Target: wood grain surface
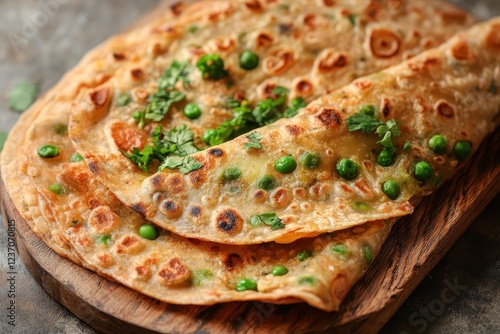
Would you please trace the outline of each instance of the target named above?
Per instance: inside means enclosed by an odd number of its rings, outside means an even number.
[[[15,208],[2,184],[3,212],[5,218],[15,220],[19,255],[33,276],[51,296],[88,324],[103,333],[148,333],[152,332],[171,333],[216,333],[227,332],[250,333],[270,332],[277,333],[329,332],[342,333],[376,333],[387,322],[416,287],[445,254],[490,201],[500,190],[500,130],[487,138],[478,151],[455,177],[438,191],[425,199],[412,215],[398,221],[381,253],[367,273],[351,291],[338,312],[326,313],[303,304],[289,305],[276,305],[258,302],[230,303],[213,306],[180,306],[159,302],[99,276],[55,254],[34,234]]]
[[[500,190],[500,130],[486,140],[462,171],[436,193],[424,199],[413,215],[398,221],[381,253],[367,273],[351,291],[338,312],[326,313],[303,304],[289,305],[276,305],[258,302],[230,303],[213,306],[181,306],[163,303],[142,295],[119,284],[114,283],[70,262],[54,253],[32,232],[11,201],[3,185],[1,185],[2,209],[6,222],[10,219],[15,220],[18,252],[26,267],[41,286],[56,300],[81,319],[102,333],[220,333],[224,332],[253,333],[269,332],[276,333],[330,332],[341,333],[376,333],[387,322],[416,287],[445,254],[490,201]],[[148,22],[155,14],[150,14],[137,23]],[[161,6],[167,6],[173,1],[164,1]]]

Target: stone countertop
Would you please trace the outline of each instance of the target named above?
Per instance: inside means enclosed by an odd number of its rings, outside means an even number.
[[[0,0],[0,131],[8,132],[20,115],[7,109],[6,95],[15,84],[23,80],[40,83],[40,92],[45,92],[92,47],[128,26],[140,15],[158,4],[158,0],[102,0]],[[497,196],[476,220],[445,257],[423,281],[380,333],[500,333],[500,235],[498,226],[499,216],[500,196]],[[0,266],[0,333],[53,333],[92,334],[96,332],[48,296],[32,278],[17,256],[16,299],[17,308],[16,327],[8,326],[7,309],[7,296],[9,288],[7,280],[7,234],[4,228],[0,228],[1,253]],[[485,19],[500,14],[500,0],[451,0]],[[442,291],[453,291],[453,295],[448,295]]]

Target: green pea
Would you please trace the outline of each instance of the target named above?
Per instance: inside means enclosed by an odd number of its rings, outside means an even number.
[[[394,157],[392,153],[387,150],[383,149],[379,154],[377,158],[377,163],[381,166],[386,167],[391,166],[394,162]]]
[[[426,162],[422,161],[415,164],[414,171],[414,175],[416,179],[423,182],[429,180],[432,176],[432,169],[430,165]]]
[[[305,277],[301,277],[298,282],[301,285],[312,285],[316,283],[316,278],[312,276],[307,276]]]
[[[444,136],[440,135],[435,135],[429,140],[428,144],[430,149],[435,153],[440,154],[438,153],[442,153],[446,150],[447,142],[447,141]]]
[[[57,195],[63,195],[65,193],[65,189],[62,184],[57,183],[55,183],[51,185],[50,184],[49,189],[50,191]]]
[[[321,159],[319,155],[313,152],[306,152],[301,155],[299,159],[303,167],[310,169],[314,169],[318,168],[321,162]]]
[[[208,145],[210,145],[210,142],[213,137],[216,136],[217,133],[216,130],[212,129],[208,129],[210,130],[206,130],[203,134],[203,138],[204,142]]]
[[[337,245],[332,245],[331,248],[332,252],[342,255],[346,255],[347,253],[347,249],[344,245],[340,244],[335,244]]]
[[[254,53],[248,50],[245,50],[240,56],[240,67],[243,69],[248,70],[252,70],[256,68],[259,64],[259,57]]]
[[[258,188],[261,189],[268,191],[274,189],[277,185],[277,181],[275,177],[271,175],[265,175],[258,180]]]
[[[187,118],[192,119],[196,119],[200,117],[201,115],[201,109],[194,103],[190,103],[186,105],[184,109],[184,114]]]
[[[77,163],[75,162],[80,162],[84,160],[82,156],[78,153],[74,153],[70,158],[70,162]]]
[[[392,200],[395,200],[400,194],[400,189],[399,185],[396,181],[392,180],[387,180],[387,181],[383,183],[382,188],[383,192]]]
[[[372,117],[374,117],[377,111],[377,108],[373,105],[364,105],[359,109],[359,113],[365,115]]]
[[[294,158],[290,156],[283,156],[275,162],[274,166],[277,171],[283,174],[288,174],[294,172],[297,167],[297,164]]]
[[[117,99],[117,104],[122,107],[126,106],[130,103],[131,99],[131,96],[128,94],[124,93],[120,95],[119,95]]]
[[[238,291],[242,291],[253,290],[257,291],[257,283],[255,280],[247,278],[245,278],[241,280],[236,284],[236,290]]]
[[[340,176],[345,179],[350,180],[354,179],[355,178],[359,175],[359,170],[357,164],[353,161],[349,159],[342,159],[337,163],[336,168],[337,171]]]
[[[223,182],[227,182],[231,181],[236,180],[241,177],[242,172],[240,168],[236,167],[232,167],[228,168],[223,171],[222,178]]]
[[[60,151],[59,148],[53,145],[43,145],[45,146],[41,146],[38,150],[38,155],[43,158],[52,158],[56,157],[60,155]]]
[[[288,269],[285,266],[279,265],[272,268],[271,274],[274,276],[282,276],[288,273]]]
[[[312,256],[312,253],[309,251],[305,250],[298,253],[296,257],[298,261],[304,261]]]
[[[159,234],[154,225],[150,224],[144,224],[146,225],[142,225],[139,230],[139,234],[144,238],[150,240],[154,240],[158,238]]]
[[[369,244],[364,244],[362,247],[363,258],[365,259],[365,263],[369,266],[373,261],[374,257],[373,253],[372,248]]]
[[[469,156],[472,151],[472,146],[471,142],[467,141],[457,141],[454,146],[454,152],[457,157],[460,161],[463,161]]]

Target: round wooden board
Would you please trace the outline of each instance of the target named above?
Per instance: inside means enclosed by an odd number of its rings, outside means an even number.
[[[494,152],[500,152],[500,130],[488,137],[471,160],[481,163],[469,164],[437,192],[425,199],[412,215],[399,221],[393,230],[381,253],[370,269],[349,294],[338,312],[326,313],[303,304],[287,305],[276,305],[258,302],[238,302],[209,306],[178,306],[157,301],[97,275],[59,256],[46,246],[32,231],[16,209],[2,184],[3,212],[6,221],[12,218],[16,223],[18,252],[26,267],[41,286],[56,300],[81,319],[102,333],[149,333],[153,332],[170,333],[218,333],[225,332],[252,333],[262,332],[285,333],[313,332],[358,333],[374,333],[381,329],[415,288],[446,253],[488,203],[500,191],[500,156]]]

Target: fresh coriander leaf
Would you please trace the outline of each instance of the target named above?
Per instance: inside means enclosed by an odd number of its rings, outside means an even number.
[[[235,99],[232,99],[232,98],[228,100],[226,104],[227,108],[229,108],[233,109],[241,106],[241,102]]]
[[[306,106],[306,104],[302,97],[298,97],[294,99],[293,99],[291,103],[285,110],[283,116],[285,118],[289,118],[293,117],[298,114],[298,111]]]
[[[377,114],[377,109],[374,105],[368,104],[369,105],[364,105],[360,108],[358,113],[361,114],[375,118],[376,112]]]
[[[255,227],[259,226],[263,224],[270,226],[272,230],[275,230],[285,228],[285,225],[283,224],[281,219],[277,217],[276,213],[272,212],[268,212],[270,213],[259,214],[261,215],[255,215],[250,218],[250,225],[254,226]]]
[[[68,126],[66,124],[62,124],[58,123],[53,125],[53,129],[56,134],[63,135],[67,135],[68,133]]]
[[[169,131],[164,133],[163,142],[171,145],[175,146],[175,150],[171,153],[182,157],[198,152],[198,148],[194,144],[194,134],[191,129],[184,124],[176,127]]]
[[[119,106],[123,107],[128,105],[131,101],[131,97],[130,95],[126,93],[123,93],[119,95],[116,101]]]
[[[112,238],[111,235],[101,235],[96,238],[97,243],[106,245],[107,247],[111,242]]]
[[[178,169],[182,174],[186,174],[192,171],[197,170],[203,167],[203,164],[202,164],[192,157],[180,157],[170,156],[160,165],[159,170],[160,171],[166,168],[171,169]]]
[[[146,145],[143,150],[139,150],[138,148],[133,148],[132,152],[130,154],[125,151],[121,150],[122,153],[134,163],[142,170],[147,173],[148,171],[149,164],[150,164],[154,157],[153,152],[153,147]]]
[[[173,90],[175,86],[179,79],[186,78],[190,71],[186,71],[187,69],[187,62],[181,62],[174,60],[171,65],[159,79],[158,82],[158,91]]]
[[[391,139],[392,135],[393,134],[389,131],[387,131],[384,136],[383,139],[377,142],[378,143],[382,145],[386,148],[391,148],[394,146]]]
[[[405,151],[409,151],[410,150],[412,146],[410,142],[408,141],[406,141],[403,147],[404,152]]]
[[[199,27],[196,25],[192,25],[188,27],[188,32],[192,34],[196,33],[198,31]]]
[[[0,152],[2,151],[6,140],[7,140],[8,134],[8,133],[2,131],[1,133],[0,131]]]
[[[348,130],[352,132],[360,130],[364,133],[367,134],[374,132],[377,128],[383,124],[372,117],[364,114],[357,113],[347,119]]]
[[[185,98],[185,94],[181,92],[175,90],[170,92],[159,92],[152,95],[149,98],[150,103],[148,104],[145,115],[145,118],[153,121],[160,122],[165,117],[173,103],[181,101]]]
[[[289,89],[285,87],[280,86],[276,86],[272,91],[272,94],[275,95],[288,95],[289,93]]]
[[[11,90],[8,97],[8,104],[10,109],[17,111],[22,112],[28,109],[32,104],[35,100],[38,92],[38,84],[33,84],[26,81],[22,81],[15,85]]]
[[[225,77],[229,77],[229,73],[224,67],[224,61],[218,55],[214,54],[208,54],[201,57],[197,64],[198,69],[200,70],[204,79],[219,80]]]
[[[356,26],[357,21],[358,19],[358,15],[353,14],[349,14],[351,15],[348,15],[348,19],[352,26]]]
[[[262,135],[255,131],[245,136],[251,141],[246,143],[245,144],[244,146],[245,150],[249,150],[250,148],[261,149],[262,149],[262,145],[259,140],[263,138]]]
[[[144,111],[140,111],[133,113],[132,116],[137,123],[140,128],[143,128],[145,124],[145,115],[146,115]]]

